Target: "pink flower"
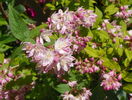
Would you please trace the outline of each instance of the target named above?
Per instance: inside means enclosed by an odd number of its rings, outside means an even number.
[[[69,92],[66,92],[60,96],[64,97],[63,98],[63,100],[76,100],[74,96],[73,95],[68,93]]]
[[[126,21],[130,18],[128,17],[132,17],[132,10],[128,10],[128,5],[124,5],[126,6],[121,6],[120,8],[120,12],[118,12],[114,15],[118,18],[121,18],[126,20]]]
[[[75,97],[77,98],[74,100],[90,100],[90,96],[92,96],[92,93],[90,92],[91,91],[85,88],[84,87],[82,93]]]
[[[132,30],[129,30],[128,33],[131,37],[132,35]]]
[[[53,31],[51,30],[45,29],[41,29],[41,32],[40,39],[41,37],[44,41],[48,42],[52,41],[50,40],[50,36],[51,36]]]
[[[41,44],[38,43],[34,44],[28,42],[24,43],[25,45],[26,46],[22,49],[25,50],[29,58],[30,56],[32,59],[32,61],[36,62],[38,65],[39,68],[41,66],[42,67],[41,70],[43,72],[45,72],[45,69],[46,71],[47,72],[49,70],[46,70],[47,69],[51,69],[51,65],[53,64],[54,60],[54,51],[51,50],[46,48]],[[43,70],[42,69],[43,67]]]
[[[54,47],[56,52],[58,52],[60,54],[66,55],[67,54],[71,54],[72,52],[71,47],[70,49],[71,44],[71,40],[67,38],[59,38],[55,43]]]
[[[39,3],[45,3],[47,1],[45,0],[38,0]]]
[[[76,14],[80,21],[79,20],[79,24],[81,24],[83,26],[88,28],[89,27],[93,26],[93,25],[96,20],[97,15],[92,12],[94,11],[90,10],[85,10],[85,9],[81,7],[77,9]]]
[[[74,63],[73,65],[73,61],[76,59],[74,57],[70,55],[68,55],[60,57],[58,62],[57,63],[57,69],[56,67],[57,72],[62,71],[68,71],[70,67],[73,67]]]
[[[49,29],[53,30],[60,33],[65,34],[73,33],[76,29],[76,24],[74,18],[75,15],[73,11],[68,11],[68,8],[64,13],[61,9],[56,13],[52,14],[52,15],[48,20],[49,25]]]
[[[121,80],[121,76],[119,76],[114,72],[116,71],[110,71],[109,73],[105,73],[102,75],[103,81],[101,83],[101,87],[102,85],[105,90],[117,90],[123,85],[119,82],[117,81]]]
[[[77,81],[69,81],[68,84],[70,87],[75,87],[77,85]]]

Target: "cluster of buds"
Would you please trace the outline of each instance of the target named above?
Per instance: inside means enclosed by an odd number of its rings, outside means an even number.
[[[123,28],[115,23],[117,22],[115,21],[114,21],[110,23],[108,19],[105,19],[102,24],[102,28],[99,28],[99,30],[103,30],[109,33],[109,34],[112,38],[115,37],[122,37],[123,35],[121,28]],[[112,27],[109,27],[110,26]]]
[[[73,12],[75,11],[68,11],[68,9],[64,12],[61,10],[60,10],[56,13],[52,14],[52,15],[49,19],[48,17],[49,29],[50,29],[63,34],[71,34],[75,32],[76,30],[77,32],[78,27],[81,26],[88,28],[89,27],[93,25],[93,24],[96,20],[97,15],[92,12],[94,11],[90,10],[86,10],[81,7],[76,10],[78,11]]]
[[[103,86],[104,90],[118,90],[122,85],[119,81],[122,79],[121,74],[116,74],[116,72],[115,71],[111,71],[107,73],[103,73],[102,75],[102,79],[103,79],[101,83],[101,86]]]
[[[31,83],[31,84],[23,86],[19,89],[17,91],[16,89],[12,90],[6,90],[0,91],[0,100],[25,100],[25,96],[26,92],[30,91],[34,86],[34,82]]]
[[[120,12],[118,12],[114,15],[118,18],[121,18],[126,20],[127,22],[131,16],[132,18],[132,10],[128,10],[128,5],[124,6],[121,6],[120,8]]]
[[[11,68],[7,69],[5,69],[0,71],[0,85],[3,86],[12,80],[13,80],[14,76],[14,75]]]
[[[10,59],[4,59],[3,65],[2,63],[0,66],[1,67],[0,74],[0,87],[1,89],[0,90],[3,89],[4,86],[12,80],[13,80],[15,76],[14,77],[14,72],[13,68],[9,67],[5,69],[4,66],[6,63],[8,66]]]
[[[94,58],[90,58],[88,61],[87,57],[84,61],[78,61],[74,64],[76,65],[76,70],[79,70],[79,72],[84,73],[93,73],[98,71],[101,69],[95,64],[94,63]]]
[[[89,89],[83,88],[81,92],[77,95],[75,96],[72,94],[68,92],[66,92],[60,96],[64,97],[63,98],[63,100],[90,100],[90,96],[92,96],[92,94]]]
[[[24,100],[24,95],[26,92],[30,87],[31,86],[25,86],[21,88],[18,90],[6,90],[5,88],[8,83],[13,80],[17,80],[20,76],[17,75],[17,76],[14,75],[15,67],[14,65],[14,67],[10,67],[8,66],[9,64],[10,59],[4,59],[4,61],[0,66],[1,67],[0,74],[0,100]],[[8,67],[4,68],[6,64],[6,66]]]
[[[61,74],[64,73],[64,72],[69,70],[69,68],[73,66],[73,62],[75,58],[72,56],[73,52],[70,47],[71,45],[71,41],[67,38],[59,38],[52,47],[44,47],[43,44],[40,39],[38,40],[37,40],[36,44],[33,44],[28,42],[24,43],[25,45],[26,46],[22,49],[25,50],[28,55],[28,57],[31,57],[32,59],[32,61],[36,62],[38,64],[38,68],[41,72],[46,73],[51,70],[55,70],[53,71],[57,74]]]
[[[82,50],[86,47],[88,41],[89,42],[91,39],[91,37],[87,36],[88,37],[83,37],[79,36],[79,33],[77,32],[75,32],[75,37],[72,38],[73,47],[73,51],[78,52]]]

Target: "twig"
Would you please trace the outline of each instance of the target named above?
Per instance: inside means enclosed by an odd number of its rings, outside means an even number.
[[[2,15],[6,20],[8,23],[8,17],[5,11],[4,10],[2,3],[1,1],[0,6],[0,11],[2,14]]]

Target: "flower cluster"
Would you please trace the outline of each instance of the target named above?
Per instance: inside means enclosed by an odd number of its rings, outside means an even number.
[[[126,6],[121,6],[120,8],[120,12],[118,12],[114,15],[118,18],[121,18],[127,20],[129,20],[129,17],[132,17],[132,10],[128,10],[128,5],[124,5]]]
[[[123,85],[118,81],[120,81],[122,77],[121,76],[120,74],[116,74],[116,72],[115,71],[111,71],[108,73],[103,73],[102,76],[103,79],[101,83],[101,87],[102,85],[104,89],[107,90],[117,90]]]
[[[33,44],[28,42],[24,43],[25,45],[26,46],[22,49],[27,51],[25,52],[29,55],[27,56],[32,58],[32,61],[36,62],[38,64],[38,68],[41,72],[46,73],[51,70],[55,70],[53,71],[57,74],[61,74],[64,73],[64,72],[69,70],[69,68],[73,66],[73,62],[75,58],[72,55],[73,51],[72,53],[71,47],[70,49],[71,44],[70,40],[67,38],[59,38],[55,43],[53,47],[50,48],[44,47],[40,39],[39,40],[38,39],[36,44]]]
[[[73,39],[71,39],[73,44],[73,45],[72,49],[73,47],[73,51],[78,52],[79,52],[85,48],[87,44],[87,41],[88,43],[91,39],[91,37],[87,36],[88,37],[83,37],[79,36],[79,32],[75,32],[75,36],[71,38]]]
[[[63,98],[63,100],[90,100],[90,96],[92,96],[92,94],[89,89],[83,88],[80,94],[79,94],[75,96],[72,94],[67,92],[60,96],[64,97]]]
[[[101,69],[96,65],[94,63],[94,58],[89,59],[88,61],[87,57],[84,61],[78,61],[75,63],[76,67],[76,70],[78,70],[82,73],[93,73],[98,71]]]
[[[5,69],[4,70],[4,65],[7,64],[9,64],[9,60],[11,59],[4,59],[4,61],[2,65],[0,65],[0,66],[2,69],[0,71],[0,92],[2,90],[4,86],[12,80],[13,80],[15,76],[14,75],[13,68],[9,67]]]
[[[123,37],[123,34],[121,29],[122,27],[116,24],[116,21],[114,21],[110,23],[108,19],[105,19],[102,24],[102,26],[101,30],[103,30],[109,33],[109,34],[112,38],[115,37]],[[99,29],[100,29],[100,28],[99,27]]]
[[[90,10],[86,10],[81,7],[77,9],[76,14],[76,15],[78,19],[78,21],[77,19],[78,23],[87,28],[90,28],[88,27],[93,26],[93,24],[96,20],[97,15],[92,12],[94,11]]]
[[[13,80],[17,80],[20,76],[21,78],[21,75],[14,75],[15,67],[16,66],[12,67],[8,66],[9,65],[9,63],[10,59],[4,59],[4,61],[0,66],[1,67],[0,74],[0,100],[24,100],[24,96],[27,91],[29,91],[33,85],[33,84],[28,85],[24,86],[17,90],[14,89],[10,90],[6,90],[6,88],[5,88],[7,84]],[[4,67],[6,67],[3,65],[6,65],[7,66],[6,70]]]
[[[94,12],[90,10],[86,10],[82,8],[78,8],[78,9],[76,12],[67,10],[64,12],[61,10],[58,11],[58,13],[54,13],[48,20],[49,25],[49,29],[41,29],[40,33],[41,31],[40,37],[37,37],[35,45],[29,42],[26,42],[24,43],[25,45],[23,49],[24,50],[25,50],[28,56],[28,57],[32,58],[32,61],[37,63],[38,68],[41,72],[46,73],[50,71],[51,71],[57,74],[62,74],[70,69],[70,67],[73,67],[74,63],[72,62],[76,59],[73,57],[73,53],[81,50],[86,47],[87,41],[88,43],[91,38],[92,37],[81,37],[80,38],[79,33],[77,30],[80,25],[85,26],[83,27],[88,27],[92,26],[96,19],[97,15],[93,13]],[[58,37],[58,38],[54,43],[53,45],[46,47],[45,48],[44,43],[49,42],[51,42],[50,36],[52,36],[54,32],[58,32],[63,34],[63,37]],[[77,33],[75,34],[72,37],[72,33]],[[67,34],[68,32],[68,36]]]
[[[68,11],[68,9],[64,12],[61,10],[58,11],[58,13],[51,14],[53,15],[48,19],[49,26],[49,29],[54,30],[56,32],[58,32],[64,34],[71,34],[75,32],[78,28],[81,25],[88,28],[89,27],[93,25],[93,24],[96,20],[97,15],[92,12],[94,11],[90,10],[86,10],[81,7],[76,10],[78,11],[73,12],[75,11]]]
[[[18,89],[6,90],[0,91],[0,100],[25,100],[25,96],[26,92],[30,91],[34,86],[34,83],[30,83],[32,84],[22,86],[20,89]]]

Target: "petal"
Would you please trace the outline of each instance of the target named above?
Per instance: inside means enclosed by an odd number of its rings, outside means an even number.
[[[60,63],[57,63],[57,70],[60,71],[61,67]]]

